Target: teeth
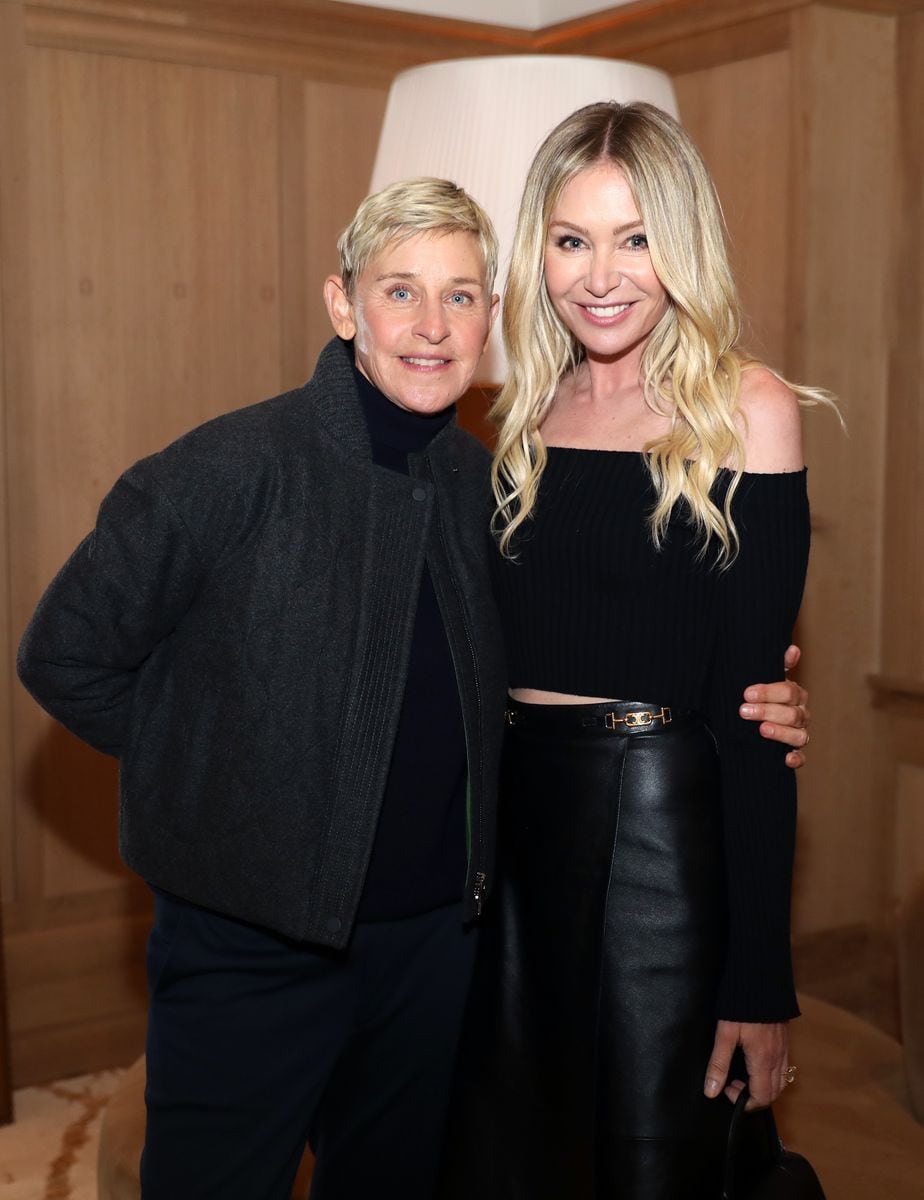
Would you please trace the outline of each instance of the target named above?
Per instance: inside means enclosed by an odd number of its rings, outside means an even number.
[[[623,304],[608,306],[586,306],[588,311],[593,315],[599,317],[609,317],[614,316],[624,311],[630,306],[628,302]]]
[[[412,364],[426,366],[437,365],[441,365],[449,361],[444,359],[425,358],[421,358],[405,356],[405,361]]]

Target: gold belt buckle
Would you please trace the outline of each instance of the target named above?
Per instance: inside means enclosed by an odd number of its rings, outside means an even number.
[[[672,717],[670,708],[662,706],[659,712],[653,712],[646,710],[629,712],[624,716],[617,716],[614,712],[606,713],[605,718],[605,727],[614,731],[617,725],[623,724],[628,728],[647,728],[659,719],[664,727],[672,722]]]

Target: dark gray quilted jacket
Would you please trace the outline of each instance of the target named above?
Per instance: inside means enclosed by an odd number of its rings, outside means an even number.
[[[492,877],[497,771],[505,694],[501,638],[487,571],[488,458],[477,441],[450,423],[411,464],[410,478],[373,465],[348,345],[335,339],[325,349],[307,386],[207,423],[127,471],[105,498],[96,525],[46,591],[22,641],[18,663],[21,679],[43,707],[76,735],[120,760],[120,846],[126,863],[151,883],[191,901],[299,939],[341,947],[350,935],[371,850],[402,698],[423,562],[428,562],[449,638],[462,701],[469,765],[469,861],[466,886],[467,912],[473,916]]]

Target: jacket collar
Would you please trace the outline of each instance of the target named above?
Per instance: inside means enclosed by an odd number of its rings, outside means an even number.
[[[360,404],[354,375],[352,343],[335,336],[324,348],[319,355],[313,375],[305,387],[313,410],[330,433],[352,453],[371,458],[371,447],[365,420]]]

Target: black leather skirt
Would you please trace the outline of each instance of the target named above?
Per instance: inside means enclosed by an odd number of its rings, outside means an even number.
[[[442,1196],[515,1200],[716,1200],[721,1194],[721,1160],[731,1107],[724,1098],[705,1100],[702,1086],[715,1032],[715,1000],[723,956],[726,924],[717,757],[714,740],[701,718],[641,702],[566,706],[511,704],[503,764],[499,876],[482,937],[460,1055],[454,1113],[449,1131]]]

